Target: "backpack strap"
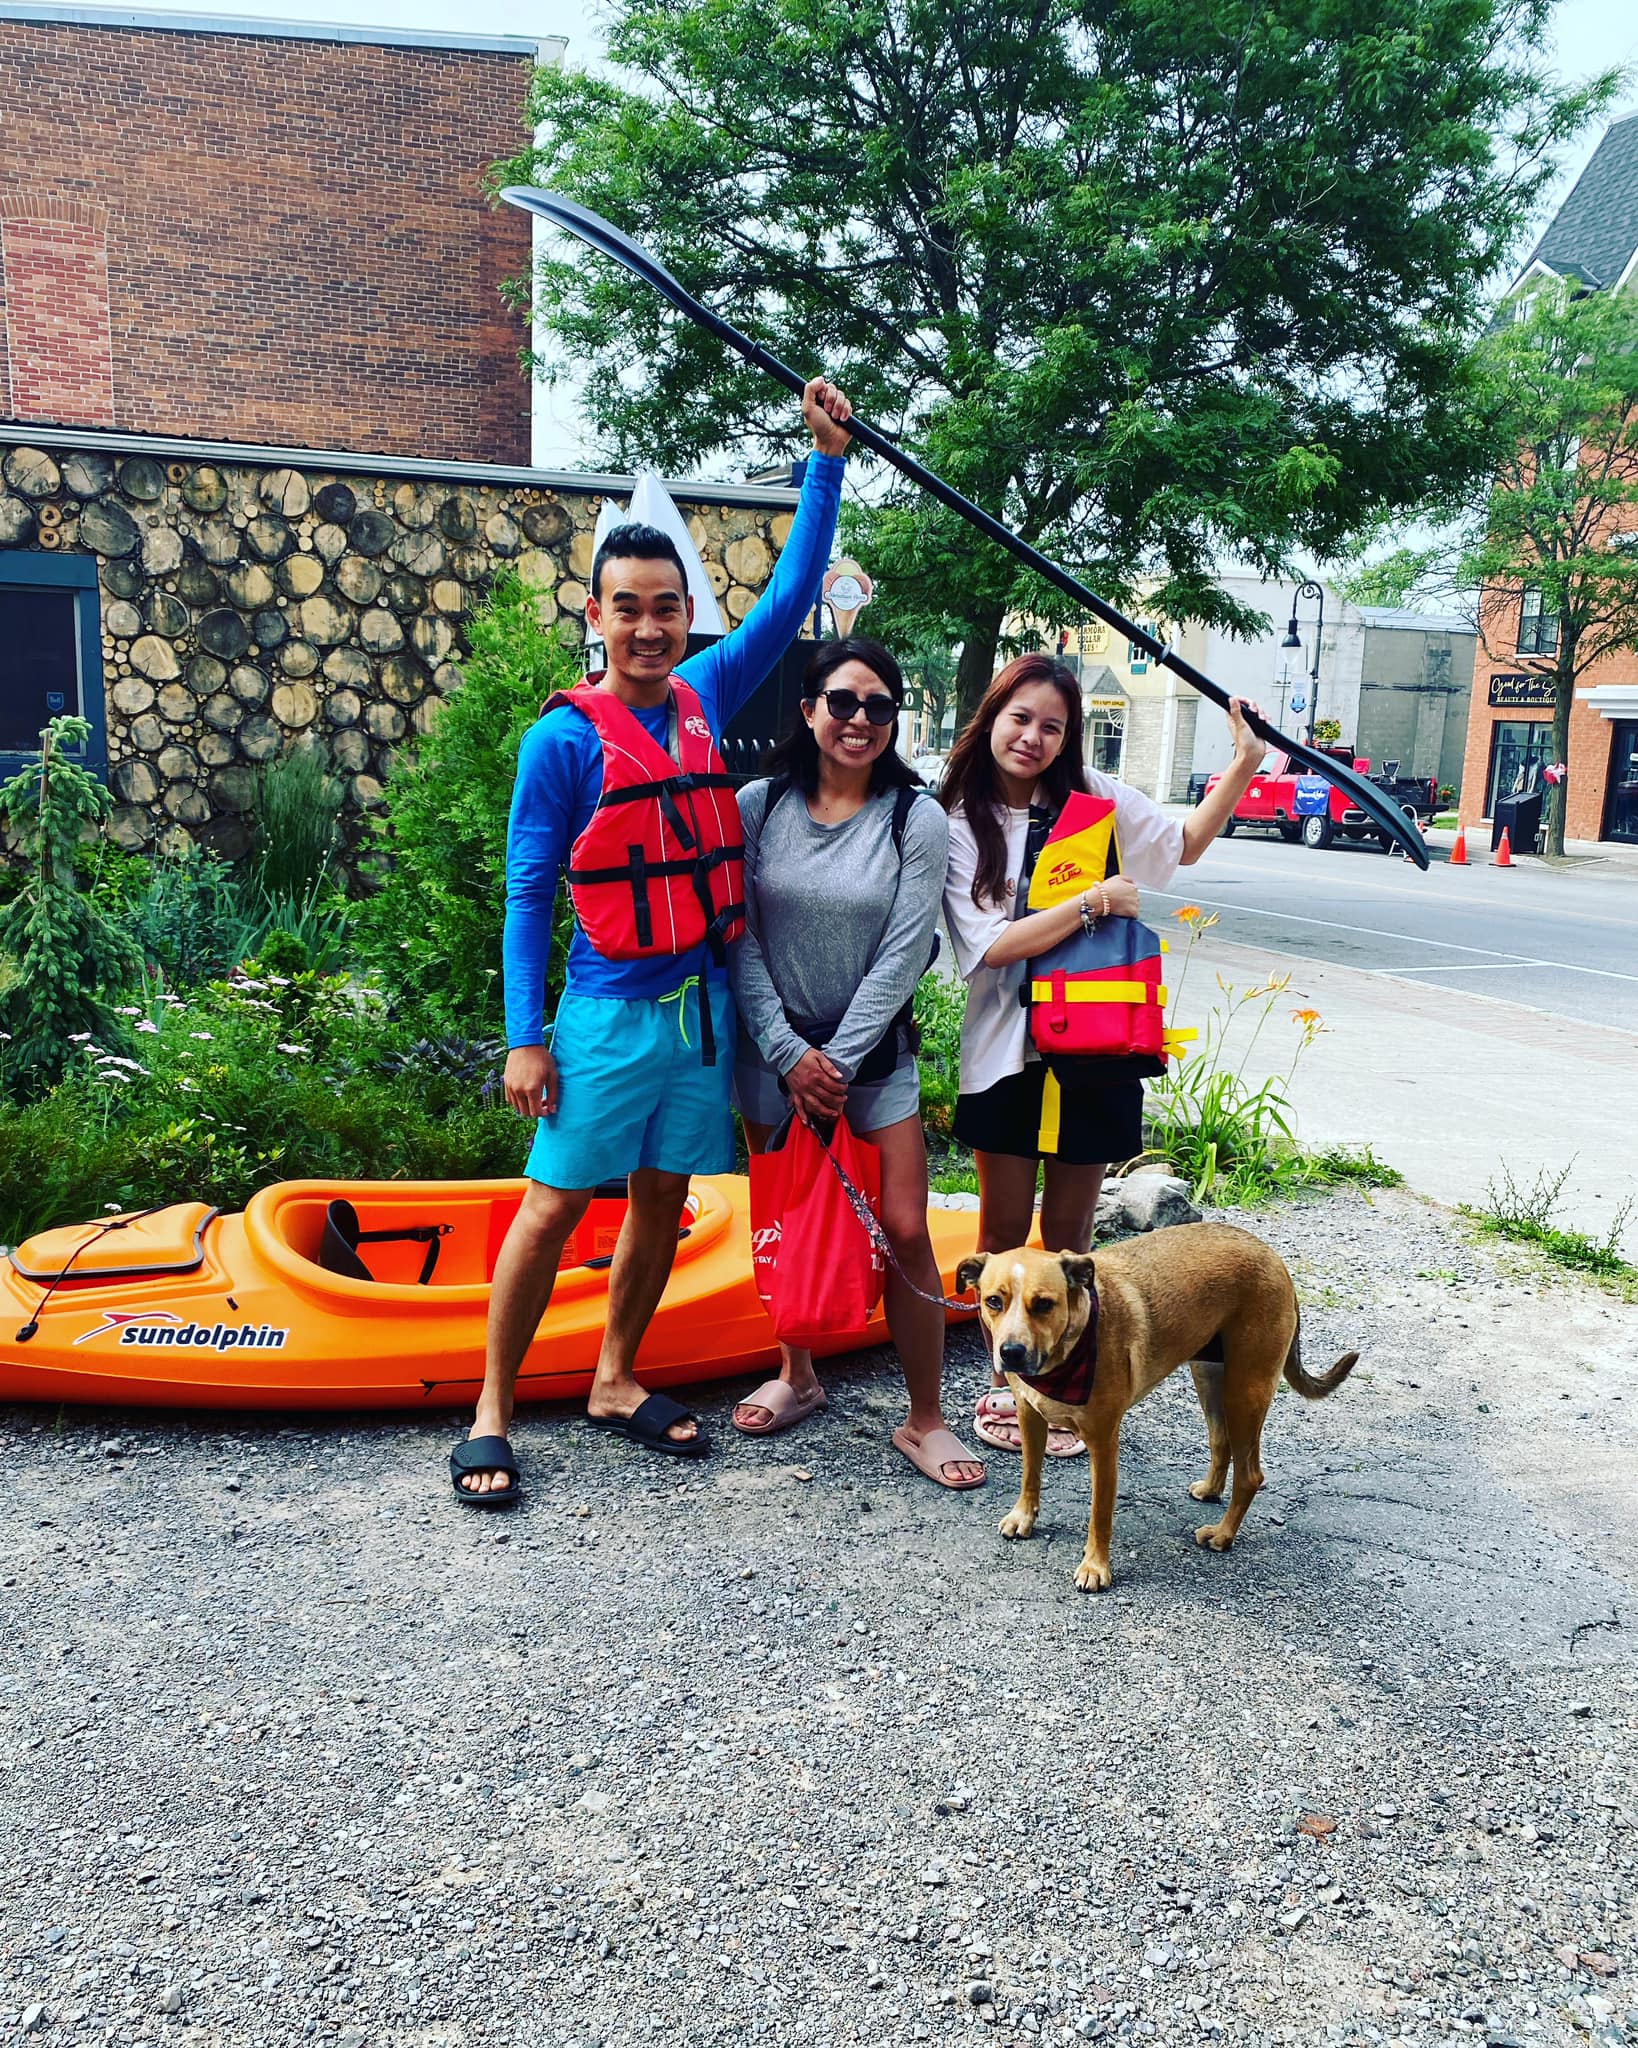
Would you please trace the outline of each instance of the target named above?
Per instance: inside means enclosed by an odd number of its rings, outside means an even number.
[[[902,862],[904,836],[910,813],[917,798],[922,793],[912,784],[903,784],[896,789],[891,827],[892,840],[896,854]]]

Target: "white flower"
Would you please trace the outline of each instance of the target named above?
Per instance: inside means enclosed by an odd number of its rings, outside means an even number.
[[[180,1091],[189,1092],[197,1092],[199,1084],[185,1077],[179,1077],[176,1084]]]
[[[298,1044],[290,1043],[279,1043],[277,1047],[279,1051],[288,1055],[299,1056],[308,1056],[309,1049]]]
[[[141,1015],[140,1010],[134,1006],[120,1006],[115,1009],[114,1014],[124,1017],[137,1017]]]
[[[285,988],[291,985],[288,977],[268,976],[268,985],[275,988]]]
[[[135,1027],[139,1034],[157,1035],[159,1028],[158,1024],[148,1019],[142,1019]]]
[[[103,1205],[104,1211],[107,1213],[118,1214],[120,1210],[120,1204],[110,1200]]]
[[[210,1042],[214,1035],[207,1031],[196,1031],[189,1034],[190,1038],[199,1041]]]
[[[157,998],[160,1002],[173,1007],[185,1007],[182,999],[169,993],[163,993]]]
[[[92,1034],[88,1032],[70,1034],[70,1043],[83,1044],[91,1041]]]

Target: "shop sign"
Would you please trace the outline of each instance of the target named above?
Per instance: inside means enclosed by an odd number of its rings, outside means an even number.
[[[1488,702],[1491,708],[1536,708],[1552,709],[1555,702],[1555,683],[1553,677],[1536,673],[1495,674],[1490,678]]]

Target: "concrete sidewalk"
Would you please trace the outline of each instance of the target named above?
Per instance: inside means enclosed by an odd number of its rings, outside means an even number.
[[[1626,1257],[1638,1262],[1637,1036],[1565,1020],[1507,1002],[1205,937],[1197,943],[1184,977],[1182,935],[1172,930],[1174,985],[1183,989],[1176,1021],[1201,1028],[1218,993],[1215,974],[1242,990],[1291,971],[1292,979],[1246,1059],[1245,1075],[1253,1084],[1286,1070],[1301,1036],[1290,1012],[1307,1007],[1321,1012],[1325,1031],[1297,1060],[1288,1090],[1304,1144],[1369,1145],[1416,1189],[1444,1202],[1480,1205],[1505,1164],[1521,1186],[1575,1161],[1553,1221],[1604,1240],[1624,1200],[1635,1199],[1618,1241]],[[1239,1018],[1228,1043],[1231,1061],[1240,1058],[1262,1005],[1253,1005]]]

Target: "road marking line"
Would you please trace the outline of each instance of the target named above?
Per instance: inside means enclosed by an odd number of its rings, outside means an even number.
[[[1417,879],[1418,899],[1442,907],[1490,909],[1506,909],[1499,897],[1476,904],[1467,883],[1460,883],[1440,893],[1432,884],[1445,873],[1445,864],[1438,863]],[[1590,912],[1531,902],[1529,908],[1556,920],[1598,925],[1619,933],[1631,933],[1634,921],[1605,913]],[[1273,883],[1291,887],[1303,886],[1283,870],[1276,876],[1254,866],[1225,863],[1219,882],[1244,881],[1253,885]],[[1410,900],[1400,892],[1391,892],[1380,879],[1326,873],[1325,887],[1351,888],[1388,897],[1390,901]],[[1556,887],[1565,878],[1529,872],[1526,879],[1545,882]],[[1474,862],[1475,871],[1483,871],[1488,863]],[[1592,878],[1601,881],[1615,881],[1615,876]],[[1519,873],[1517,867],[1506,872]]]
[[[1370,968],[1361,971],[1398,976],[1460,972],[1505,972],[1521,967],[1557,967],[1559,963],[1549,961],[1507,956],[1494,962],[1469,962],[1427,965],[1421,968],[1405,966]]]
[[[1148,896],[1236,912],[1247,918],[1271,918],[1354,934],[1385,937],[1401,942],[1487,956],[1500,964],[1519,964],[1523,956],[1510,956],[1501,949],[1468,946],[1442,939],[1431,939],[1380,928],[1355,926],[1349,923],[1198,896],[1177,896],[1175,892],[1145,891]],[[1532,963],[1627,982],[1638,982],[1638,975],[1586,967],[1570,962],[1546,961]],[[1329,964],[1347,966],[1353,963],[1338,961]],[[1382,969],[1361,969],[1368,972],[1390,972]],[[1239,943],[1250,943],[1242,937]]]

